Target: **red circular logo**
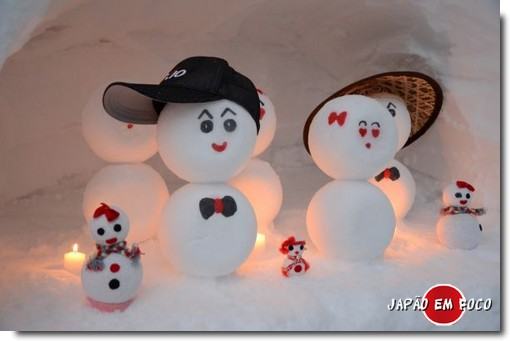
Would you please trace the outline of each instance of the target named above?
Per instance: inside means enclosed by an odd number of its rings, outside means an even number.
[[[424,295],[424,297],[428,302],[427,308],[423,312],[426,318],[433,324],[444,326],[452,325],[459,321],[465,311],[461,307],[461,302],[464,298],[464,296],[460,290],[451,284],[439,284],[430,288]]]

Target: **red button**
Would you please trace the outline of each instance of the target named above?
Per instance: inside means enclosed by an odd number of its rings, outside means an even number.
[[[115,273],[119,271],[120,269],[120,265],[116,263],[112,264],[111,263],[110,270],[111,272]]]
[[[298,273],[301,272],[302,268],[300,265],[296,265],[294,269],[294,271]]]

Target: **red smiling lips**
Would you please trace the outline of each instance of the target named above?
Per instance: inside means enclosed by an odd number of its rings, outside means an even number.
[[[366,143],[365,146],[368,150],[369,149],[371,148],[371,143]]]
[[[460,200],[460,204],[463,205],[467,204],[467,200]]]
[[[224,142],[220,145],[219,145],[215,143],[212,144],[212,148],[217,152],[223,152],[227,147],[227,143],[226,141]]]
[[[117,242],[117,238],[112,238],[105,241],[107,242],[105,243],[109,244],[113,244]]]

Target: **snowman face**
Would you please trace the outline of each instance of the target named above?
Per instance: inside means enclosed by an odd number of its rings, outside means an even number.
[[[458,188],[454,183],[446,188],[443,192],[443,203],[447,206],[469,206],[472,199],[473,193],[469,189],[465,188]]]
[[[404,146],[408,139],[410,135],[411,131],[411,121],[410,114],[404,101],[398,96],[392,94],[386,93],[381,93],[371,96],[384,106],[395,120],[397,126],[398,136],[398,151]]]
[[[102,215],[96,218],[94,218],[89,222],[89,226],[90,232],[93,238],[97,244],[102,245],[111,245],[125,240],[128,234],[129,230],[129,221],[126,214],[122,210],[117,207],[112,206],[111,208],[116,211],[119,212],[119,216],[115,219],[109,222],[106,215]]]
[[[102,101],[103,87],[92,95],[85,107],[82,113],[82,133],[87,143],[94,153],[106,161],[113,162],[142,162],[148,159],[157,152],[156,129],[155,125],[142,125],[122,122],[111,117],[103,108]]]
[[[310,125],[308,140],[311,156],[319,168],[328,175],[336,179],[367,179],[373,176],[393,158],[397,147],[397,134],[396,123],[386,109],[377,101],[369,97],[358,95],[348,95],[333,99],[325,104],[317,113]]]
[[[290,245],[287,247],[288,251],[288,256],[293,257],[297,257],[297,256],[301,257],[302,256],[305,249],[305,246],[302,244],[292,244],[294,245]]]
[[[172,103],[166,105],[160,116],[157,127],[158,131],[157,135],[160,155],[168,168],[181,178],[190,182],[224,182],[239,172],[248,161],[255,145],[257,134],[255,122],[244,108],[228,100],[221,100],[213,102],[176,104]]]
[[[254,151],[252,156],[255,157],[259,155],[265,151],[268,147],[272,141],[274,137],[276,129],[276,117],[274,108],[273,104],[267,95],[262,91],[258,90],[259,99],[260,103],[260,129],[258,134]]]

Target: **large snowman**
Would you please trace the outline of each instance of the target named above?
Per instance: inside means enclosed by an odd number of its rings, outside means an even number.
[[[120,120],[157,124],[157,136],[159,152],[166,166],[178,176],[190,183],[175,191],[163,209],[159,230],[159,240],[163,254],[178,271],[191,275],[212,277],[226,275],[236,270],[248,257],[254,246],[257,228],[255,214],[248,200],[240,191],[228,184],[229,179],[241,172],[248,162],[253,152],[259,128],[259,100],[256,89],[250,80],[230,67],[225,60],[213,57],[191,57],[177,64],[159,85],[114,83],[106,90],[104,100],[108,113]]]
[[[396,122],[398,134],[398,151],[414,142],[430,128],[440,112],[443,96],[439,84],[429,76],[419,72],[401,71],[395,71],[375,75],[359,80],[343,88],[332,96],[339,96],[353,94],[369,96],[380,102],[387,110]],[[378,171],[375,177],[369,181],[383,191],[391,201],[396,216],[399,220],[405,217],[414,203],[416,191],[416,184],[411,172],[405,165],[395,158]]]
[[[123,310],[129,305],[136,295],[141,285],[143,274],[142,266],[139,259],[141,254],[140,249],[135,245],[128,249],[125,239],[128,234],[130,227],[128,216],[122,209],[102,203],[94,212],[88,222],[90,234],[96,243],[97,251],[83,267],[81,275],[82,285],[90,304],[96,308],[105,311]]]
[[[274,232],[274,226],[273,221],[279,213],[282,204],[283,192],[281,182],[279,177],[269,162],[263,160],[257,157],[261,154],[268,148],[275,134],[276,126],[276,116],[273,104],[269,97],[262,90],[257,89],[260,101],[260,128],[252,157],[243,171],[228,182],[239,190],[247,197],[254,209],[257,221],[258,232],[265,235]]]
[[[367,260],[382,256],[393,237],[395,226],[395,217],[391,203],[382,191],[367,181],[394,157],[397,147],[397,130],[395,122],[386,109],[375,99],[359,95],[347,95],[332,98],[322,103],[309,117],[304,132],[305,145],[316,165],[325,173],[335,179],[320,189],[313,197],[308,207],[306,218],[307,228],[310,238],[320,252],[329,257],[351,260]]]
[[[124,208],[131,220],[130,240],[139,242],[155,236],[161,211],[169,196],[167,187],[161,176],[151,167],[143,162],[153,156],[157,151],[156,126],[119,121],[108,115],[103,107],[102,99],[104,86],[94,92],[82,112],[82,130],[84,138],[94,153],[105,161],[113,163],[100,169],[90,180],[85,189],[83,197],[83,215],[87,220],[102,201]]]

